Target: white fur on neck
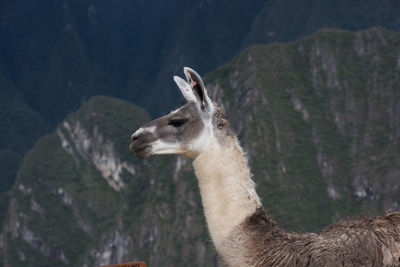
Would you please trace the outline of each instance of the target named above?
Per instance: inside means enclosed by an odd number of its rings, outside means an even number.
[[[220,246],[229,235],[233,229],[241,223],[261,205],[260,199],[256,193],[254,183],[250,177],[251,175],[247,165],[247,161],[243,154],[242,150],[235,138],[228,144],[220,145],[217,141],[215,137],[212,137],[206,150],[197,157],[193,163],[199,183],[203,206],[210,233],[217,250],[223,249]]]

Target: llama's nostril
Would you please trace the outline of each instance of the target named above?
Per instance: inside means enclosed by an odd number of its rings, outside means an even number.
[[[137,131],[132,134],[131,138],[131,142],[135,141],[136,140],[141,136],[144,131],[144,130],[143,128],[139,128]]]
[[[133,142],[139,138],[139,135],[137,135],[133,134],[131,137],[131,142]]]

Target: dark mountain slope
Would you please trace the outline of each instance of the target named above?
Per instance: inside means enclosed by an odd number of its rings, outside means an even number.
[[[69,113],[75,110],[92,96],[100,94],[122,98],[144,107],[154,116],[172,108],[177,103],[178,95],[170,78],[181,70],[184,65],[191,66],[205,74],[225,62],[241,49],[255,43],[290,41],[325,27],[336,27],[354,30],[379,25],[394,30],[400,29],[400,7],[397,1],[323,1],[259,0],[250,2],[236,1],[111,1],[44,0],[39,3],[35,1],[16,0],[0,2],[0,89],[2,93],[0,100],[0,151],[6,150],[23,155],[39,137],[54,127]]]
[[[24,97],[26,105],[54,127],[69,113],[75,110],[93,95],[102,94],[125,99],[146,108],[154,116],[177,105],[177,93],[170,93],[174,85],[170,77],[180,71],[184,65],[191,66],[205,74],[225,62],[249,44],[293,40],[322,28],[336,27],[354,30],[374,26],[383,26],[392,30],[400,30],[400,7],[397,1],[297,1],[287,0],[227,1],[115,1],[47,0],[39,1],[14,0],[0,2],[0,64],[4,66],[4,75]],[[25,152],[28,147],[22,145],[17,149]],[[6,143],[17,142],[10,137]],[[27,139],[37,140],[37,136],[31,136]]]
[[[312,0],[299,1],[291,0],[284,0],[282,1],[266,1],[254,19],[251,32],[247,35],[245,43],[246,45],[258,43],[277,42],[284,42],[293,40],[310,34],[322,28],[337,28],[351,30],[358,30],[368,28],[375,26],[382,26],[388,29],[398,31],[400,28],[400,19],[399,15],[400,4],[398,1],[388,0],[381,1],[377,0],[361,1],[331,0],[324,1]]]

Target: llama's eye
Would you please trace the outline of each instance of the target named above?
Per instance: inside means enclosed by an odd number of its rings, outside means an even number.
[[[169,122],[169,126],[170,125],[174,127],[179,127],[183,125],[187,120],[185,119],[173,119]]]

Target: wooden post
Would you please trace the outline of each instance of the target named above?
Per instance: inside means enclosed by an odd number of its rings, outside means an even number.
[[[137,262],[132,262],[117,264],[112,265],[98,266],[99,267],[147,267],[146,263],[141,261],[135,261]]]

